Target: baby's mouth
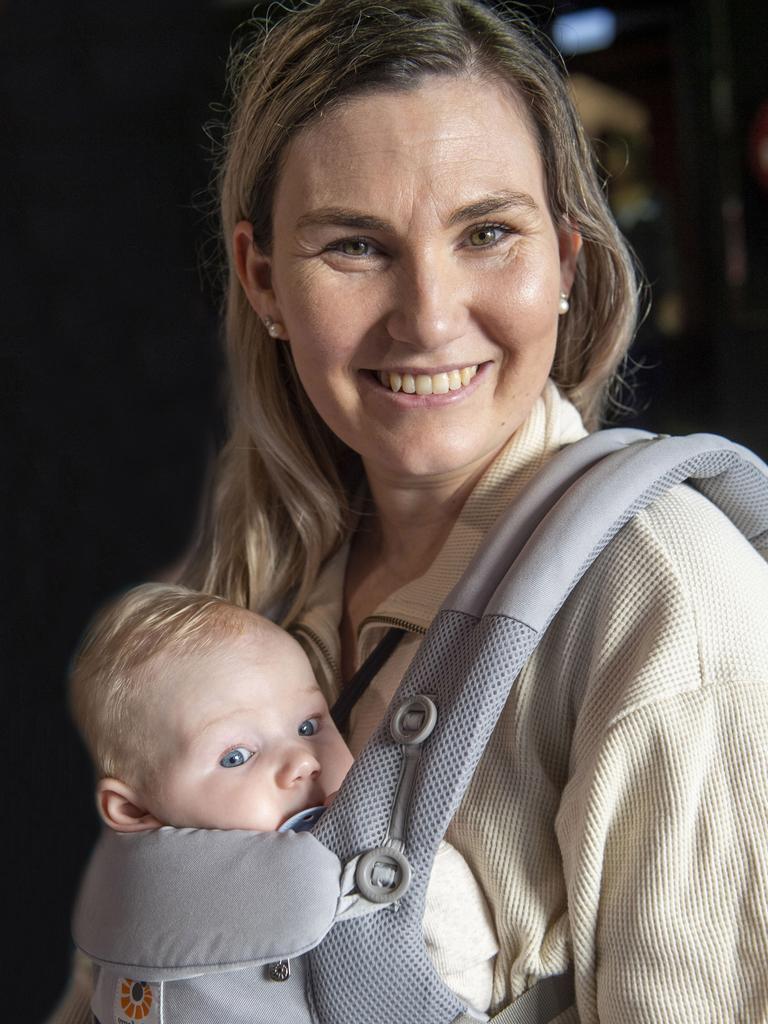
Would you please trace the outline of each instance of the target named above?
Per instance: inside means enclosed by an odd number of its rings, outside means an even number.
[[[433,374],[402,372],[373,371],[382,386],[395,393],[413,394],[421,396],[436,394],[446,394],[450,392],[458,391],[467,386],[478,372],[478,363],[461,368]]]
[[[294,831],[306,831],[313,827],[322,815],[326,809],[324,805],[315,805],[304,809],[289,816],[278,826],[277,831],[282,832],[291,830]]]

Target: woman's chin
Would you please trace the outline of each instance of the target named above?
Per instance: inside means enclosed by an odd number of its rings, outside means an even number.
[[[371,479],[387,479],[406,486],[409,480],[416,484],[433,480],[437,482],[455,477],[460,480],[476,476],[484,470],[510,438],[505,435],[492,438],[484,446],[466,445],[466,435],[453,442],[450,434],[439,432],[433,435],[425,430],[419,438],[391,448],[384,443],[361,455],[367,476]]]
[[[369,478],[386,477],[402,484],[409,479],[425,481],[453,476],[477,476],[506,444],[529,413],[533,401],[526,403],[513,386],[501,388],[493,362],[479,363],[467,385],[453,392],[423,395],[392,391],[371,373],[360,372],[356,383],[358,392],[352,416],[331,424],[349,447],[360,453]]]

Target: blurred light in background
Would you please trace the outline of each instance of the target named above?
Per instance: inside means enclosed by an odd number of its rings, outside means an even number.
[[[615,41],[617,30],[617,18],[614,12],[605,7],[594,7],[555,17],[551,25],[552,38],[559,50],[566,55],[572,55],[590,52],[608,48]]]

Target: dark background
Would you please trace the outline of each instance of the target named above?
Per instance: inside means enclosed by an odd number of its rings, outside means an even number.
[[[155,575],[180,557],[193,530],[205,470],[223,430],[215,281],[201,267],[212,252],[206,216],[211,147],[202,123],[219,120],[229,36],[249,7],[199,2],[117,3],[83,0],[73,4],[19,1],[0,3],[0,243],[3,338],[0,383],[3,393],[4,590],[1,623],[6,767],[4,887],[6,1016],[43,1021],[65,984],[69,961],[68,917],[76,882],[97,830],[88,764],[66,716],[63,681],[72,647],[92,610],[115,590]],[[768,376],[768,193],[750,170],[747,137],[758,107],[768,99],[768,45],[762,9],[747,0],[711,0],[706,4],[614,4],[620,33],[609,49],[569,58],[569,67],[640,102],[648,120],[641,144],[620,126],[598,131],[598,155],[614,172],[611,195],[628,224],[640,195],[645,213],[627,230],[648,268],[656,304],[638,339],[637,413],[625,421],[671,433],[703,429],[725,433],[768,455],[764,394]],[[530,5],[539,22],[588,4]],[[613,159],[625,147],[625,168]]]

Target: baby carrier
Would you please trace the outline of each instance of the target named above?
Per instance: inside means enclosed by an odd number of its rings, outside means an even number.
[[[597,433],[569,446],[549,462],[495,527],[433,622],[378,729],[350,771],[335,802],[310,832],[277,834],[164,828],[148,834],[103,834],[84,878],[74,919],[75,944],[98,966],[93,1011],[100,1024],[127,1021],[211,1024],[227,1021],[305,1024],[463,1024],[488,1017],[469,1010],[441,981],[427,955],[422,935],[425,894],[434,856],[520,671],[575,584],[623,525],[669,488],[686,481],[720,507],[757,549],[768,550],[768,468],[748,450],[709,434],[669,439],[629,429]],[[573,972],[542,980],[493,1019],[501,1024],[544,1024],[575,1004]]]

